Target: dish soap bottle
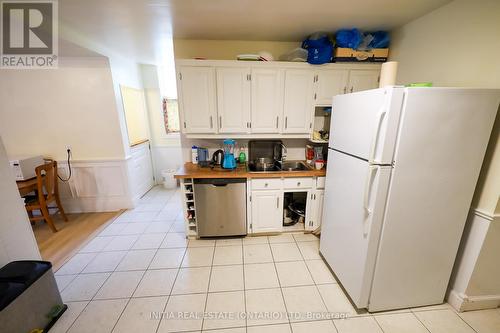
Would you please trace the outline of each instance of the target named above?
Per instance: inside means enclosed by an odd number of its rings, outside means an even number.
[[[240,163],[242,164],[246,162],[246,155],[244,151],[242,151],[244,150],[240,151],[238,158],[239,162]]]

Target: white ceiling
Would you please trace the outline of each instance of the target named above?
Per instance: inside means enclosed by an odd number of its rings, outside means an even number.
[[[122,54],[142,62],[156,62],[164,53],[165,41],[170,38],[205,39],[299,41],[314,31],[334,31],[343,27],[357,27],[364,30],[384,29],[389,30],[408,22],[450,1],[449,0],[278,0],[60,0],[59,5],[60,29],[68,29]]]

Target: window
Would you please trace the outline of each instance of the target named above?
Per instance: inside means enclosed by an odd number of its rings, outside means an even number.
[[[178,103],[177,99],[171,99],[163,98],[163,102],[162,104],[165,129],[167,134],[178,133],[180,132],[180,123],[179,118]]]

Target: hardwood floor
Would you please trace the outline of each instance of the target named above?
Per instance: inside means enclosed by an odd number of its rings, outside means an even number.
[[[60,268],[70,256],[74,253],[96,234],[101,231],[104,227],[113,221],[115,217],[119,215],[121,211],[116,212],[96,213],[68,214],[69,222],[64,222],[59,214],[53,215],[54,222],[59,232],[53,233],[47,224],[41,221],[36,223],[33,227],[34,234],[43,259],[52,262],[54,271]]]

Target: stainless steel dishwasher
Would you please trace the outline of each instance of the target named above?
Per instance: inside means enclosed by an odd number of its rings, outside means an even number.
[[[246,179],[242,178],[218,178],[214,179],[194,179],[194,189],[198,235],[200,237],[234,236],[247,235],[247,225],[246,218],[247,214],[246,199]]]

